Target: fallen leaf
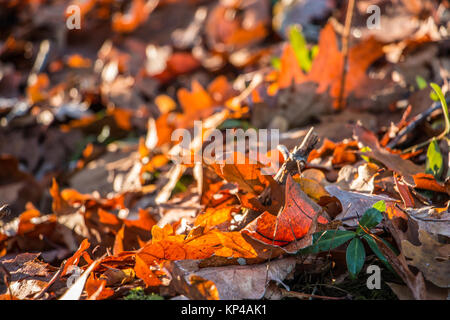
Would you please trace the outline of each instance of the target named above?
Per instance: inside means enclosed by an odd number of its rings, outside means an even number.
[[[334,218],[337,220],[341,220],[345,225],[353,226],[357,226],[359,220],[363,215],[365,211],[373,206],[377,202],[382,200],[385,201],[387,207],[389,207],[397,202],[397,200],[384,196],[378,195],[374,195],[356,192],[342,190],[338,186],[334,185],[329,185],[324,187],[328,192],[330,194],[335,197],[341,202],[343,210],[344,211]]]
[[[255,300],[260,299],[264,296],[267,285],[267,281],[275,281],[280,283],[294,270],[296,263],[295,258],[285,258],[274,261],[268,263],[252,265],[203,268],[198,269],[198,262],[182,261],[172,262],[166,266],[173,276],[172,282],[179,282],[177,276],[187,281],[191,275],[195,275],[213,282],[217,289],[220,300],[239,300],[246,299]],[[189,295],[189,293],[179,285],[173,284],[183,294]]]
[[[424,230],[419,230],[419,239],[422,245],[418,246],[415,246],[406,240],[402,240],[402,253],[409,259],[408,264],[415,266],[421,271],[426,279],[432,282],[436,285],[443,288],[450,288],[450,280],[448,276],[450,273],[450,244],[443,245],[435,240]]]
[[[450,212],[448,211],[448,207],[441,211],[435,209],[431,207],[422,207],[424,208],[416,209],[410,208],[406,210],[409,217],[416,221],[420,229],[421,229],[431,234],[440,235],[450,237]]]
[[[365,146],[370,148],[370,151],[363,153],[367,156],[383,163],[386,167],[402,176],[405,181],[410,185],[415,185],[413,176],[420,173],[424,173],[425,169],[419,166],[408,160],[402,159],[398,154],[394,154],[385,149],[381,147],[378,140],[374,134],[368,130],[357,124],[354,129],[354,134],[355,138]]]
[[[286,183],[285,200],[285,205],[281,212],[276,216],[269,213],[265,212],[249,224],[242,232],[266,244],[280,246],[289,252],[296,251],[306,246],[310,245],[312,240],[311,236],[314,232],[316,227],[317,219],[322,209],[315,203],[303,192],[298,184],[288,175]]]

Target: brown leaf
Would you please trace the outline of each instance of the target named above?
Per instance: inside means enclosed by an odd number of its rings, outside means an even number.
[[[417,174],[422,173],[425,171],[422,167],[416,165],[412,162],[408,160],[401,158],[398,154],[394,154],[385,149],[381,147],[378,140],[374,134],[368,130],[357,124],[354,129],[354,135],[357,140],[367,147],[368,147],[372,150],[365,153],[365,155],[383,163],[387,167],[402,176],[406,182],[410,185],[415,185],[413,176]]]
[[[220,267],[204,268],[199,269],[198,262],[190,261],[177,261],[165,265],[172,275],[173,286],[177,288],[179,293],[185,294],[192,299],[191,293],[177,283],[187,279],[193,275],[212,281],[216,287],[221,300],[261,299],[265,294],[267,283],[266,281],[275,281],[280,283],[294,270],[296,263],[295,258],[286,258],[262,264]]]
[[[419,239],[422,245],[418,246],[415,246],[406,240],[402,240],[402,252],[404,256],[410,259],[408,263],[418,268],[424,275],[426,279],[432,282],[436,285],[443,288],[450,288],[450,281],[449,277],[450,271],[450,244],[442,244],[433,239],[425,230],[419,230]]]
[[[335,185],[329,185],[324,188],[330,193],[330,194],[338,199],[342,205],[343,212],[336,216],[335,220],[342,220],[344,224],[352,226],[357,226],[360,219],[367,209],[371,208],[375,203],[382,200],[386,202],[387,207],[395,204],[397,200],[384,196],[378,195],[374,195],[356,192],[342,190],[342,189]]]
[[[22,299],[26,299],[39,292],[45,287],[52,277],[54,273],[54,268],[50,267],[49,265],[38,260],[40,253],[23,253],[16,256],[12,259],[1,259],[0,262],[10,275],[10,287],[15,298]],[[61,283],[57,283],[55,287],[61,287]]]
[[[403,254],[396,256],[394,252],[382,241],[375,237],[380,250],[386,258],[391,266],[407,285],[411,291],[415,300],[425,300],[427,297],[425,282],[422,273],[420,272],[416,275],[413,274],[409,268],[406,260]]]

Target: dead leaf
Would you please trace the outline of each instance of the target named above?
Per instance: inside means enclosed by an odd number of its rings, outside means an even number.
[[[415,246],[406,240],[402,240],[402,253],[409,259],[408,263],[418,268],[423,274],[426,279],[432,282],[436,285],[443,288],[450,288],[450,280],[448,276],[450,273],[450,244],[445,245],[440,243],[435,240],[424,230],[419,230],[419,239],[422,245],[418,246]]]
[[[166,267],[172,275],[172,285],[179,290],[180,294],[190,295],[179,283],[183,279],[187,280],[191,275],[195,275],[213,282],[217,289],[220,300],[238,300],[247,299],[254,300],[261,299],[265,294],[267,283],[266,281],[275,281],[280,283],[294,270],[296,263],[295,258],[286,258],[263,264],[249,265],[206,268],[198,268],[198,262],[184,261],[178,261],[170,263]]]
[[[294,182],[292,178],[288,176],[286,184],[285,199],[285,205],[281,212],[276,216],[269,213],[265,212],[249,224],[242,232],[266,244],[280,246],[289,252],[296,251],[311,244],[311,235],[315,230],[318,217],[322,209],[303,192],[298,184]]]
[[[406,210],[409,217],[416,221],[420,229],[425,231],[431,234],[440,235],[450,237],[450,213],[446,207],[444,210],[440,211],[430,207],[424,207],[419,209],[415,209],[411,208]]]

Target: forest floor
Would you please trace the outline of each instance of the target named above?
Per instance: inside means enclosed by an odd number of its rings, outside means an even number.
[[[450,283],[450,200],[449,137],[450,1],[320,0],[189,0],[37,0],[0,2],[0,299],[42,300],[159,299],[310,299],[333,300],[379,299],[448,299]]]

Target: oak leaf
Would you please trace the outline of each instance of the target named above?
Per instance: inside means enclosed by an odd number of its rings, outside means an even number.
[[[289,251],[296,251],[310,244],[311,240],[311,234],[315,231],[317,220],[322,209],[303,192],[299,184],[294,181],[289,175],[286,182],[285,205],[281,212],[276,216],[269,213],[265,212],[249,224],[242,232],[250,236],[255,239],[267,244],[283,247]]]

